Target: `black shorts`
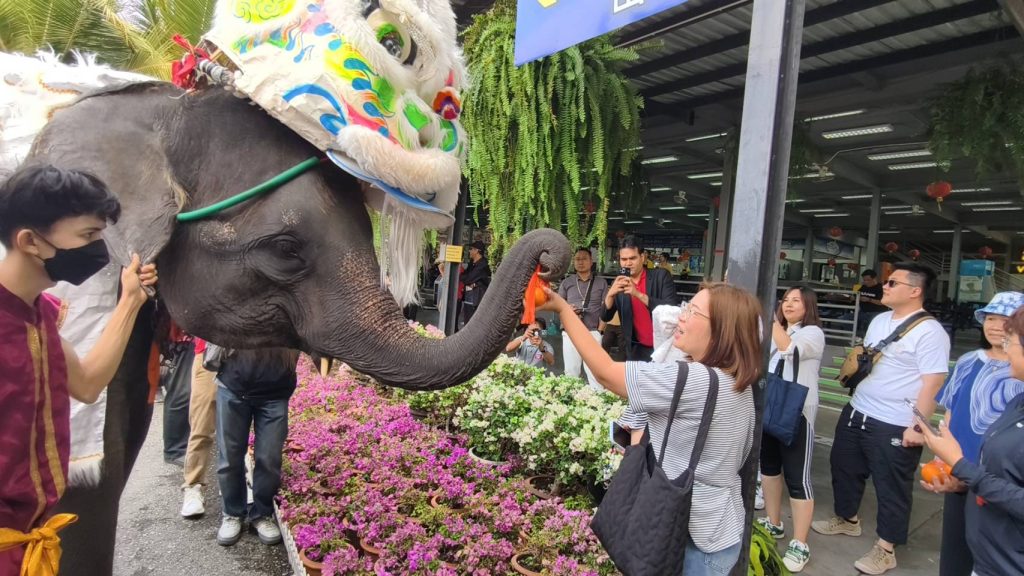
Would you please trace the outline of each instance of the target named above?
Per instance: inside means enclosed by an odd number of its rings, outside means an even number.
[[[760,469],[763,476],[777,476],[783,473],[790,498],[802,500],[813,500],[813,492],[811,474],[811,463],[813,456],[814,437],[813,426],[801,415],[796,434],[791,445],[787,446],[769,434],[763,434],[760,455]]]

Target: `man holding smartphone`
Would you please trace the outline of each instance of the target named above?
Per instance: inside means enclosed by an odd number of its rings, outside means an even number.
[[[538,318],[528,325],[524,334],[510,341],[506,347],[506,352],[515,354],[517,359],[531,366],[540,366],[545,365],[549,367],[554,365],[555,360],[553,347],[543,339],[542,335],[547,326],[544,319]]]
[[[650,361],[653,353],[654,337],[651,310],[660,305],[678,306],[680,302],[671,276],[666,270],[659,268],[647,270],[646,265],[646,254],[637,238],[633,236],[627,236],[621,241],[619,252],[620,273],[606,293],[604,301],[605,310],[600,318],[605,322],[610,321],[618,311],[621,321],[621,328],[626,349],[626,360],[631,361]]]

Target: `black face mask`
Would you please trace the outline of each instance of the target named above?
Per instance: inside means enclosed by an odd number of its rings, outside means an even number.
[[[45,270],[53,282],[65,281],[77,286],[101,270],[109,263],[110,259],[107,247],[104,241],[100,239],[80,247],[72,249],[66,249],[58,248],[48,241],[45,241],[56,249],[55,256],[43,260]]]

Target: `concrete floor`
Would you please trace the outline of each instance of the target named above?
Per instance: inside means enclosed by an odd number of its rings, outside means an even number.
[[[149,436],[122,499],[115,566],[115,576],[224,576],[240,574],[267,576],[285,576],[291,574],[283,546],[265,547],[249,532],[237,546],[226,548],[216,545],[215,534],[220,520],[220,503],[215,485],[206,487],[207,515],[201,520],[187,521],[179,517],[181,469],[162,460],[162,405],[158,405]],[[915,487],[909,545],[897,549],[898,568],[890,573],[896,576],[930,576],[937,573],[941,530],[942,498]],[[865,527],[864,534],[857,538],[843,536],[823,537],[812,532],[809,539],[813,557],[803,573],[812,576],[853,576],[858,574],[852,563],[870,549],[875,539],[874,526],[877,508],[873,488],[869,485],[862,504],[861,517]],[[837,408],[823,405],[819,411],[816,426],[817,436],[812,473],[817,504],[815,519],[827,519],[832,513],[832,494],[828,458],[834,430],[839,413]],[[436,311],[421,310],[420,321],[436,323]],[[957,341],[956,354],[962,353],[971,335]],[[560,351],[561,338],[549,337],[549,341]],[[788,526],[790,521],[787,503],[784,509]],[[931,455],[926,453],[922,461],[931,460]],[[560,358],[555,368],[561,371]],[[212,468],[208,479],[214,481]],[[788,539],[780,542],[781,549]]]
[[[268,547],[259,542],[254,532],[246,532],[239,543],[231,547],[223,547],[216,544],[215,537],[220,522],[221,506],[213,465],[206,476],[210,484],[204,489],[207,513],[200,520],[186,520],[180,517],[182,468],[164,462],[162,455],[162,404],[158,404],[147,440],[136,464],[121,501],[114,572],[114,576],[233,576],[238,575],[269,576],[287,576],[292,574],[283,545]]]

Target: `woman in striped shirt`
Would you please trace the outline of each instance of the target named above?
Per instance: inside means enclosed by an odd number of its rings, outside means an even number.
[[[719,393],[704,451],[696,469],[684,573],[688,576],[727,575],[739,558],[745,518],[739,472],[750,451],[755,417],[751,386],[761,375],[761,352],[758,325],[761,307],[756,298],[742,289],[724,284],[711,284],[704,287],[691,301],[679,318],[673,344],[696,361],[690,363],[689,376],[679,403],[662,467],[669,478],[675,478],[688,468],[709,387],[708,367],[715,370],[720,381]],[[549,301],[543,309],[558,312],[564,328],[599,383],[612,392],[627,399],[633,412],[647,414],[651,442],[656,453],[660,451],[679,368],[678,363],[614,362],[592,337],[568,304],[555,293],[547,290]]]

